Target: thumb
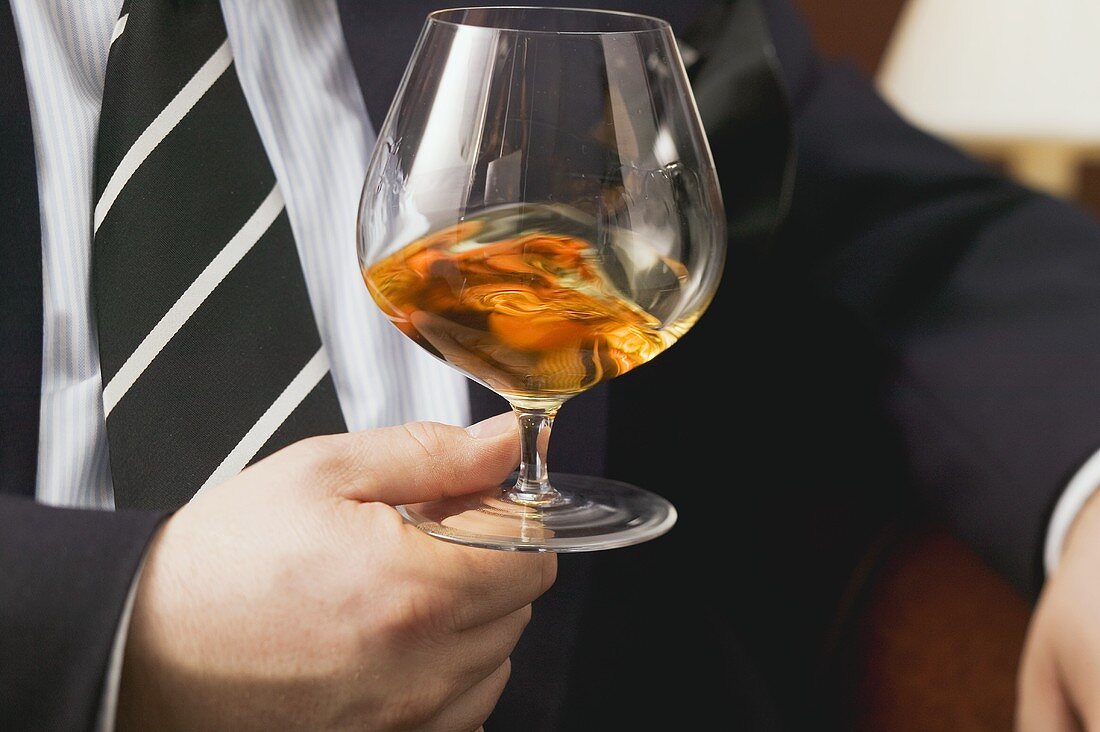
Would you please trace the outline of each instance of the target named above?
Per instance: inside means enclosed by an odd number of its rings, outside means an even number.
[[[421,502],[478,491],[500,484],[518,464],[518,422],[510,411],[485,420],[465,429],[443,423],[422,421],[337,436],[341,483],[337,492],[348,498],[364,502],[377,501],[395,505]]]

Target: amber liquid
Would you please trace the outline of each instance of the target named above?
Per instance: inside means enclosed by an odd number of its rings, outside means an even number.
[[[547,208],[502,209],[432,233],[409,244],[362,271],[373,299],[399,329],[428,351],[511,400],[533,403],[560,401],[649,361],[672,345],[696,320],[702,308],[690,309],[664,322],[652,311],[675,313],[685,296],[687,273],[682,264],[651,252],[628,252],[607,246],[602,254],[585,238],[585,228]]]

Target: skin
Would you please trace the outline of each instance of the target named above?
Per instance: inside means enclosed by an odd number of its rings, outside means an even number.
[[[1016,719],[1016,732],[1076,732],[1082,730],[1100,730],[1100,624],[1096,623],[1100,608],[1100,573],[1097,562],[1100,557],[1100,500],[1092,498],[1081,511],[1068,534],[1058,566],[1046,581],[1030,623],[1019,668]]]
[[[501,482],[518,462],[518,433],[513,415],[504,414],[466,430],[436,423],[410,423],[405,426],[306,439],[266,458],[219,487],[202,493],[168,519],[155,537],[140,580],[125,652],[119,702],[118,729],[197,730],[476,730],[489,715],[509,679],[509,657],[531,615],[531,602],[551,587],[556,573],[556,555],[466,548],[435,539],[406,524],[392,506],[482,489]]]

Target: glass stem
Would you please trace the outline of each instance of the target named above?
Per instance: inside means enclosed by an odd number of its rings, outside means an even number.
[[[529,506],[548,506],[563,500],[559,493],[550,485],[546,457],[553,421],[558,409],[558,405],[548,409],[531,409],[513,405],[513,410],[517,417],[521,432],[521,456],[518,471],[518,478],[514,486],[505,493],[509,500]]]

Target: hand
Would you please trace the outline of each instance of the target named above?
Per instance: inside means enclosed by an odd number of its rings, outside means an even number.
[[[362,729],[475,730],[488,717],[509,678],[509,656],[532,613],[530,603],[553,584],[557,566],[554,554],[516,553],[464,547],[432,538],[404,522],[391,506],[482,489],[501,482],[518,462],[518,431],[509,413],[466,430],[435,423],[418,423],[351,434],[310,438],[275,453],[219,487],[204,492],[169,518],[154,540],[139,585],[125,653],[119,708],[119,729],[284,730]]]
[[[1100,730],[1100,495],[1090,500],[1078,515],[1066,540],[1059,565],[1045,585],[1030,623],[1019,670],[1016,727],[1019,732],[1067,732],[1081,730]]]

